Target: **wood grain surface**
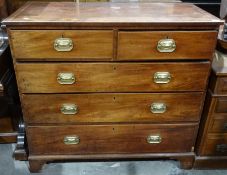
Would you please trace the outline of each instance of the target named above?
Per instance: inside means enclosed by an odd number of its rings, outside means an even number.
[[[160,152],[164,153],[177,152],[191,152],[191,149],[194,144],[195,135],[197,131],[197,126],[192,124],[178,125],[148,125],[142,124],[132,125],[134,124],[122,125],[117,124],[115,125],[92,125],[58,126],[31,126],[27,128],[27,134],[29,150],[31,155],[58,155],[65,154],[63,155],[84,154],[94,154],[101,153],[99,154],[112,153],[156,153]],[[76,145],[64,145],[64,137],[69,135],[77,135],[80,139],[80,143]],[[146,139],[150,135],[156,135],[159,134],[162,138],[161,143],[153,144],[149,144]]]
[[[205,170],[210,169],[226,169],[227,163],[227,157],[225,156],[197,156],[196,155],[194,164],[193,168],[196,169],[207,169]]]
[[[217,98],[213,98],[216,100],[216,104],[214,110],[215,113],[227,113],[227,108],[226,110],[227,102],[227,98],[225,97],[221,97]]]
[[[217,31],[202,31],[204,32],[198,31],[158,31],[148,32],[142,31],[130,32],[124,31],[126,32],[118,32],[118,60],[166,60],[175,59],[173,60],[194,59],[213,59],[213,53],[215,48],[217,37]],[[175,40],[176,49],[172,52],[163,53],[158,51],[157,48],[158,42],[162,39],[166,39],[166,38]]]
[[[222,156],[227,155],[227,135],[226,133],[224,134],[208,134],[205,140],[205,141],[204,145],[203,150],[202,150],[200,155],[203,156],[213,156],[217,155]],[[218,144],[219,146],[221,145],[225,147],[225,148],[221,149],[223,150],[218,150],[217,148]]]
[[[204,91],[207,83],[207,79],[209,74],[210,64],[209,62],[183,63],[172,63],[164,62],[162,63],[87,63],[89,64],[81,63],[24,63],[16,64],[17,79],[19,88],[21,93],[51,93],[86,92],[142,92],[187,91]],[[76,80],[75,84],[67,85],[62,85],[57,82],[57,77],[60,72],[69,72],[74,73]],[[157,72],[169,72],[171,75],[171,79],[169,83],[165,84],[158,84],[154,82],[154,74]]]
[[[215,115],[213,120],[211,124],[210,125],[210,129],[209,131],[213,133],[227,133],[227,114],[222,114],[224,115]]]
[[[22,101],[24,109],[24,115],[26,123],[37,124],[41,124],[50,123],[54,124],[58,123],[77,124],[85,122],[86,123],[96,123],[94,122],[102,123],[125,122],[132,123],[134,122],[141,123],[145,122],[156,123],[193,121],[199,121],[201,111],[203,102],[203,93],[161,93],[149,94],[145,93],[136,94],[132,93],[122,94],[97,93],[93,94],[66,94],[30,95],[22,95]],[[78,111],[76,114],[66,115],[62,113],[60,109],[63,104],[74,104],[78,106]],[[153,103],[164,103],[166,106],[166,112],[159,114],[152,113],[150,109]]]
[[[20,60],[35,60],[39,61],[62,60],[111,60],[113,53],[113,31],[109,30],[57,30],[13,30],[10,32],[11,38],[11,46],[14,54],[14,58]],[[54,49],[54,42],[57,38],[70,38],[73,42],[73,49],[70,51],[65,51],[61,52]],[[23,42],[23,44],[20,43]]]
[[[219,19],[195,6],[187,3],[81,3],[77,4],[72,2],[29,2],[18,11],[5,20],[3,24],[18,26],[50,26],[68,26],[66,27],[75,26],[90,26],[88,27],[100,26],[104,27],[111,26],[115,27],[118,26],[134,26],[138,27],[143,26],[147,27],[152,26],[158,28],[164,25],[166,29],[171,26],[176,28],[182,27],[189,28],[198,27],[205,28],[208,26],[211,28],[219,27],[217,26],[222,23]]]
[[[218,78],[213,78],[211,82],[210,83],[210,84],[213,83],[213,87],[212,85],[211,90],[216,94],[222,95],[226,95],[227,93],[227,77],[216,77]]]
[[[38,171],[46,161],[80,158],[84,159],[95,158],[143,158],[147,157],[176,158],[181,161],[182,168],[191,168],[194,158],[193,154],[199,121],[211,65],[212,55],[216,42],[217,30],[223,22],[206,12],[191,4],[185,3],[81,3],[77,4],[72,2],[28,2],[16,12],[3,21],[8,31],[20,95],[26,122],[26,131],[29,150],[29,159],[32,172]],[[220,133],[209,133],[209,140],[201,133],[199,137],[207,146],[204,153],[213,155],[217,144],[226,144],[226,134]],[[75,47],[69,52],[60,53],[55,51],[53,46],[55,39],[60,37],[72,38]],[[176,49],[173,53],[157,53],[157,42],[164,38],[175,39]],[[78,105],[78,113],[74,115],[62,115],[60,111],[62,103],[72,103]],[[152,102],[167,103],[167,111],[162,114],[150,114],[150,106]],[[75,83],[66,85],[60,84],[57,80],[59,73],[72,73],[75,77]],[[154,75],[158,72],[169,72],[171,78],[168,83],[160,84],[154,82]],[[78,145],[66,145],[63,137],[76,135],[81,139]],[[156,135],[162,138],[160,143],[148,144],[147,137],[151,135]],[[219,121],[213,127],[219,130],[220,122],[220,113],[214,119]],[[208,130],[205,117],[200,128]],[[223,111],[224,105],[218,105]],[[209,108],[204,111],[210,113]],[[210,116],[208,122],[212,121]]]

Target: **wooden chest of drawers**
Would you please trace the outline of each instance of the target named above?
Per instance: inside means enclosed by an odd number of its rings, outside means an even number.
[[[12,50],[26,127],[29,150],[30,171],[38,171],[43,163],[47,161],[66,159],[138,158],[170,158],[180,160],[183,168],[191,168],[194,157],[194,146],[200,119],[213,52],[215,47],[218,27],[221,22],[216,18],[202,10],[190,4],[158,3],[87,3],[75,4],[71,2],[67,3],[27,3],[27,4],[13,15],[4,21],[7,26]]]
[[[200,131],[199,136],[197,147],[197,155],[195,163],[195,168],[227,168],[227,107],[226,109],[227,103],[227,83],[226,85],[227,79],[227,73],[226,75],[227,70],[226,66],[227,58],[222,52],[216,51],[215,58],[212,65],[212,71],[209,86],[204,109],[202,123]]]

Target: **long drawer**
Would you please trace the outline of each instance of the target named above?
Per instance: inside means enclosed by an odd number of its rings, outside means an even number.
[[[152,92],[175,91],[204,91],[206,86],[209,73],[210,64],[209,62],[187,63],[168,63],[162,62],[164,63],[86,63],[39,63],[35,64],[31,63],[22,63],[16,64],[17,79],[19,83],[19,88],[21,93],[49,93],[84,92]]]
[[[127,125],[86,125],[64,126],[29,126],[26,130],[29,148],[29,154],[36,155],[42,154],[42,155],[75,154],[93,154],[116,153],[156,153],[160,152],[165,153],[172,152],[191,152],[192,147],[194,146],[195,136],[197,132],[197,125],[154,125],[136,124],[138,125],[129,124]]]
[[[137,94],[115,94],[104,93],[86,94],[67,94],[31,95],[22,95],[22,101],[24,109],[24,115],[26,123],[69,123],[67,124],[85,122],[87,123],[102,122],[153,122],[151,123],[160,122],[194,121],[199,120],[203,102],[203,93],[172,93],[164,94],[166,93],[145,94],[141,93]]]
[[[176,60],[177,59],[181,60],[186,59],[212,59],[216,41],[217,35],[216,31],[165,31],[144,32],[146,31],[131,32],[123,31],[118,33],[118,55],[117,59],[120,60],[167,60],[172,59]]]
[[[11,44],[13,52],[14,58],[18,60],[28,61],[34,60],[38,61],[63,60],[72,60],[76,61],[83,60],[88,60],[92,61],[97,60],[111,60],[113,55],[113,31],[109,30],[10,30],[11,40]]]

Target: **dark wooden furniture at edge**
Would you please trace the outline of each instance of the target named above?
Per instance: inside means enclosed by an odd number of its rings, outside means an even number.
[[[25,136],[24,132],[24,127],[21,110],[19,97],[17,89],[16,81],[13,66],[12,60],[8,43],[8,38],[6,33],[6,29],[4,25],[1,25],[0,28],[0,143],[13,143],[17,142],[17,145],[14,154],[15,159],[22,160],[27,159],[26,153],[24,145]],[[8,16],[7,4],[5,0],[0,0],[0,22]]]
[[[213,62],[212,66],[212,70],[209,83],[207,95],[205,102],[202,120],[198,137],[197,144],[196,153],[197,155],[195,159],[194,168],[199,169],[206,169],[227,168],[227,112],[226,108],[227,102],[227,58],[226,51],[227,45],[226,41],[223,41],[222,37],[222,28],[219,33],[218,41],[218,45],[216,53]]]

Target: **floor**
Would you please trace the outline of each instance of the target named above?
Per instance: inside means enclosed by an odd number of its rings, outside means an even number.
[[[116,162],[83,162],[78,163],[78,162],[74,163],[70,162],[66,163],[52,163],[44,165],[43,169],[41,173],[33,173],[33,175],[227,175],[227,170],[182,170],[178,168],[179,165],[177,161],[142,161]],[[0,144],[0,175],[27,175],[31,174],[28,169],[28,162],[24,161],[14,161],[12,157],[12,153],[16,145],[8,144]]]

